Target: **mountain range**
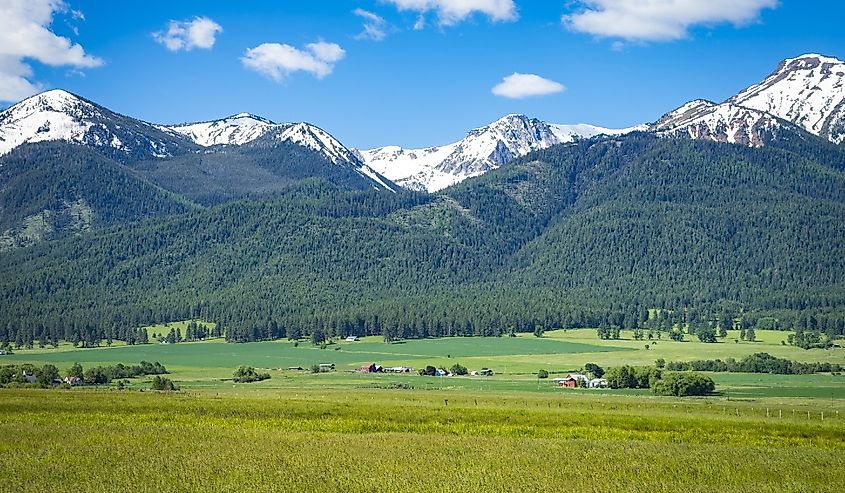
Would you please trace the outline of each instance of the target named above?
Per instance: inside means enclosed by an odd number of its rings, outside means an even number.
[[[449,145],[415,150],[389,147],[367,150],[350,149],[319,127],[305,123],[278,123],[245,113],[215,121],[170,125],[152,124],[124,116],[62,90],[47,91],[0,112],[0,340],[20,330],[101,334],[110,327],[201,317],[237,328],[232,340],[257,340],[320,327],[337,332],[375,333],[400,329],[403,335],[500,334],[504,327],[632,325],[644,310],[656,307],[701,314],[722,311],[795,323],[811,315],[845,319],[845,149],[842,131],[845,63],[819,54],[785,60],[770,77],[720,104],[697,99],[665,114],[659,121],[625,129],[553,124],[511,114]]]

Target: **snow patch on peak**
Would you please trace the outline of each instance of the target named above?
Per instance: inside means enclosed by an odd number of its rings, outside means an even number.
[[[785,59],[779,66],[777,71],[781,71],[785,69],[793,68],[806,67],[824,63],[833,64],[841,64],[844,62],[837,58],[815,53],[809,53],[793,58]]]
[[[647,130],[648,126],[639,126],[626,129],[611,129],[584,124],[574,125],[554,125],[519,114],[509,114],[487,125],[469,131],[463,140],[443,146],[415,149],[408,149],[393,146],[357,151],[364,162],[399,185],[416,190],[437,191],[469,178],[483,174],[530,152],[547,148],[557,144],[568,143],[583,138],[590,138],[600,134],[615,135],[640,130]]]
[[[283,126],[283,129],[276,136],[277,139],[294,143],[324,154],[332,163],[337,164],[349,163],[354,164],[358,162],[357,155],[348,149],[336,139],[327,132],[313,125],[306,123],[296,123]]]
[[[243,145],[260,137],[277,125],[271,121],[248,113],[241,113],[218,120],[160,127],[161,129],[175,132],[188,138],[200,146],[207,147],[219,145]]]
[[[148,157],[165,157],[182,150],[188,143],[182,139],[165,134],[150,124],[117,114],[64,90],[55,89],[30,97],[0,112],[0,156],[23,144],[47,141],[63,141],[88,146],[98,150],[109,157],[120,160]]]
[[[768,113],[727,103],[716,105],[707,101],[699,100],[694,104],[688,103],[666,115],[652,127],[656,134],[665,137],[687,137],[697,140],[706,140],[755,147],[763,146],[768,140],[776,137],[784,124]]]
[[[809,54],[783,61],[773,73],[760,83],[751,86],[727,101],[733,104],[766,112],[800,126],[812,134],[820,136],[838,144],[845,141],[845,63],[836,58],[814,54]]]
[[[613,129],[587,124],[549,124],[552,131],[562,143],[567,143],[576,141],[582,139],[587,139],[602,135],[612,136],[626,134],[634,132],[648,131],[650,127],[646,124],[642,124],[621,129]]]

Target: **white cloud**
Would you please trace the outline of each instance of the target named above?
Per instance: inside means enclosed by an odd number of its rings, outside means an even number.
[[[566,89],[562,84],[533,74],[515,73],[506,77],[497,85],[492,89],[492,93],[495,95],[512,99],[522,99],[535,96],[543,96],[562,92]]]
[[[474,14],[478,13],[488,16],[493,22],[506,21],[515,21],[518,17],[516,6],[513,0],[380,0],[385,3],[393,4],[400,10],[414,11],[419,13],[436,12],[440,24],[447,26],[458,24]],[[424,20],[418,19],[414,29],[421,29],[424,24]]]
[[[376,14],[357,7],[353,12],[355,15],[364,19],[363,31],[355,37],[358,39],[369,39],[377,41],[383,40],[387,34],[385,30],[387,24],[384,18],[381,17]]]
[[[15,101],[33,95],[43,88],[38,82],[32,80],[33,71],[25,60],[34,60],[50,66],[68,66],[79,69],[96,67],[102,65],[103,61],[86,53],[82,46],[74,43],[66,37],[57,36],[50,29],[55,13],[68,13],[67,5],[61,0],[3,0],[0,4],[0,101]]]
[[[690,28],[697,25],[709,26],[724,23],[740,26],[757,20],[762,10],[778,7],[778,0],[583,0],[579,2],[583,8],[579,12],[562,16],[562,24],[570,29],[603,37],[620,38],[631,41],[667,41],[681,39],[687,36]]]
[[[221,26],[209,18],[205,17],[195,17],[193,20],[182,21],[170,20],[167,31],[161,31],[152,33],[153,38],[159,43],[165,46],[168,50],[176,52],[182,50],[189,51],[195,48],[207,49],[211,49],[216,41],[216,35],[224,31]]]
[[[300,71],[307,72],[321,79],[332,73],[335,64],[344,58],[345,52],[338,44],[322,42],[307,44],[305,49],[301,50],[286,44],[272,43],[265,43],[247,50],[241,61],[248,68],[277,81],[283,81],[289,74]]]

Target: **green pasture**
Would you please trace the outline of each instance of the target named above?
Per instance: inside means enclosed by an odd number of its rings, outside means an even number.
[[[581,491],[604,492],[646,491],[723,492],[838,492],[845,467],[845,420],[836,412],[845,413],[842,401],[806,401],[797,412],[766,413],[756,402],[712,400],[600,395],[418,390],[350,389],[302,389],[260,393],[234,391],[222,398],[205,392],[174,394],[109,390],[0,390],[0,492],[200,491],[241,492],[398,491]]]
[[[451,338],[399,341],[386,345],[380,337],[368,337],[356,342],[337,341],[323,349],[304,341],[282,341],[229,344],[220,339],[194,343],[156,344],[79,349],[65,344],[56,349],[21,350],[12,355],[0,356],[0,363],[56,364],[62,371],[77,361],[84,366],[158,361],[170,370],[172,379],[186,389],[226,390],[234,385],[228,380],[237,366],[248,365],[270,372],[272,380],[250,385],[253,390],[309,388],[339,389],[385,387],[398,385],[416,388],[461,391],[501,391],[562,392],[550,382],[553,377],[581,368],[585,363],[594,362],[606,368],[622,364],[652,365],[658,357],[670,361],[698,359],[739,358],[757,352],[767,352],[779,357],[802,361],[825,361],[845,364],[845,349],[805,350],[781,344],[786,332],[758,331],[758,342],[735,342],[735,333],[713,345],[696,341],[676,342],[670,340],[634,341],[626,331],[621,340],[599,341],[594,330],[550,330],[542,339],[526,333],[515,337],[481,338]],[[711,374],[723,396],[756,398],[781,397],[845,399],[845,377],[833,375],[755,375]],[[494,369],[494,377],[428,378],[414,374],[360,375],[352,372],[362,365],[373,362],[386,366],[405,366],[419,368],[429,364],[447,368],[458,362],[471,370],[487,367]],[[313,364],[334,363],[338,371],[314,376],[307,371]],[[540,369],[550,371],[550,380],[538,380],[535,373]],[[156,332],[166,332],[177,324],[147,329]],[[149,386],[145,379],[132,381],[133,388]],[[288,367],[302,367],[306,371],[292,371]]]

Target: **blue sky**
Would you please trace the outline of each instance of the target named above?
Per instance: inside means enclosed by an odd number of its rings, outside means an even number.
[[[349,146],[365,148],[391,144],[416,147],[443,144],[460,139],[466,131],[510,113],[522,113],[555,123],[589,123],[618,128],[652,120],[692,98],[720,101],[768,75],[782,59],[810,52],[845,58],[844,9],[840,1],[760,0],[500,0],[176,1],[112,2],[85,0],[0,0],[0,45],[0,98],[10,100],[36,90],[62,87],[124,114],[159,123],[206,120],[246,111],[278,121],[309,121],[327,130]],[[33,23],[42,27],[55,46],[44,46],[16,32],[16,24]],[[493,89],[514,73],[523,75],[493,93]],[[197,17],[204,19],[191,34],[187,34]]]

